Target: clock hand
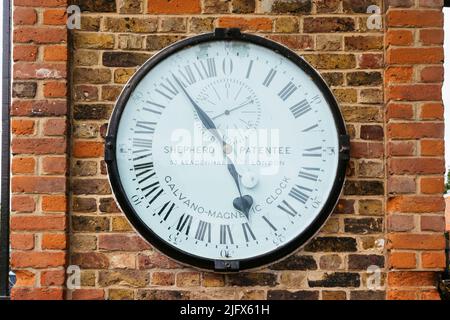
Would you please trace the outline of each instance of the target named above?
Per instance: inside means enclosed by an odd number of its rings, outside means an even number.
[[[248,219],[249,215],[249,212],[253,204],[253,199],[250,195],[243,196],[240,188],[239,175],[237,171],[235,166],[232,161],[228,156],[225,150],[228,145],[219,134],[216,126],[212,120],[192,98],[175,75],[173,73],[172,76],[175,81],[187,97],[193,106],[205,128],[213,133],[216,138],[222,143],[224,155],[226,156],[227,160],[227,164],[228,170],[234,180],[238,190],[240,197],[236,198],[233,202],[233,206],[238,210],[244,213]]]
[[[230,110],[227,110],[221,114],[218,115],[212,118],[214,120],[225,115],[229,115],[229,114],[246,106],[249,104],[253,103],[253,100],[248,100],[250,101],[247,101],[237,107],[234,108]]]

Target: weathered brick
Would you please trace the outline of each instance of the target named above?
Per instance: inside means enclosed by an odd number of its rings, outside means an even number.
[[[270,300],[318,300],[319,298],[319,291],[304,291],[302,290],[298,291],[278,290],[269,290],[267,295],[267,299]]]
[[[335,273],[327,273],[321,276],[317,279],[313,279],[313,277],[309,278],[308,281],[309,286],[313,288],[316,287],[324,287],[328,288],[335,287],[360,287],[360,275],[356,273],[349,273],[337,272]]]
[[[148,12],[152,14],[193,14],[201,12],[201,7],[200,0],[175,0],[171,1],[163,0],[148,0]]]
[[[313,239],[305,246],[305,250],[311,252],[355,252],[357,249],[356,245],[356,241],[354,238],[346,237],[318,237]]]

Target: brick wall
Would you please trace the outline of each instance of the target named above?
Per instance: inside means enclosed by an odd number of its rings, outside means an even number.
[[[432,288],[435,284],[435,272],[429,271],[445,267],[445,241],[443,235],[445,227],[445,202],[442,195],[444,182],[444,138],[443,105],[441,99],[441,89],[443,78],[443,29],[442,1],[419,0],[421,1],[392,1],[386,15],[387,28],[386,41],[386,69],[385,73],[387,120],[387,133],[388,199],[387,206],[388,228],[388,257],[391,270],[388,275],[388,299],[422,299],[435,298],[437,294]]]
[[[17,275],[17,285],[11,293],[13,299],[38,299],[42,298],[61,299],[65,296],[63,288],[65,274],[65,267],[68,256],[66,251],[67,225],[67,180],[68,166],[67,147],[68,143],[67,126],[68,115],[67,100],[67,83],[68,55],[67,44],[68,34],[65,24],[65,0],[14,0],[13,25],[13,75],[11,117],[12,136],[11,147],[12,157],[11,178],[11,266]]]
[[[67,299],[374,299],[399,298],[436,299],[433,278],[443,266],[443,155],[442,107],[439,90],[442,80],[442,30],[441,1],[387,1],[387,30],[367,28],[367,6],[373,4],[383,7],[382,0],[277,0],[89,0],[72,1],[82,8],[82,28],[71,32],[70,50],[67,55],[67,32],[63,29],[65,0],[15,0],[14,43],[13,165],[12,266],[18,273],[19,284],[14,291],[14,299],[28,299],[37,291],[41,297],[63,298],[64,264],[80,265],[82,272],[82,289],[64,291]],[[218,275],[184,267],[153,250],[132,228],[114,203],[102,158],[104,139],[108,120],[115,101],[123,86],[139,65],[160,49],[184,37],[210,31],[215,27],[240,27],[245,31],[257,33],[283,43],[300,54],[320,71],[338,97],[352,140],[352,155],[344,193],[332,217],[317,237],[291,257],[266,269],[233,275]],[[381,271],[381,286],[374,291],[367,288],[372,280],[366,269],[371,265],[378,265]],[[66,76],[67,56],[70,60],[70,70]],[[65,124],[68,118],[71,125],[67,135]],[[65,234],[71,239],[66,252]],[[66,79],[71,82],[70,91],[66,86]]]

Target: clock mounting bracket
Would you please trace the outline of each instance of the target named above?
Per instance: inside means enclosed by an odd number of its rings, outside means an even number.
[[[214,263],[214,270],[217,272],[239,272],[240,270],[240,265],[239,261],[231,261],[215,260]]]

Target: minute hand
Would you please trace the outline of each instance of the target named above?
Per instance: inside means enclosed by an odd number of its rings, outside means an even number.
[[[227,167],[230,174],[233,178],[237,187],[240,197],[235,199],[233,202],[235,209],[241,211],[245,214],[248,219],[249,216],[249,212],[253,204],[253,199],[250,195],[243,196],[241,190],[239,180],[239,175],[237,171],[235,166],[232,161],[225,152],[226,143],[218,132],[217,127],[211,119],[203,110],[192,98],[181,83],[176,76],[172,74],[172,76],[175,81],[187,97],[193,106],[205,128],[214,134],[214,135],[222,144],[223,149],[225,155],[227,159]]]
[[[175,81],[184,93],[189,100],[193,106],[201,121],[204,127],[208,130],[212,131],[212,132],[221,143],[225,144],[225,143],[221,136],[217,133],[217,128],[214,123],[211,119],[196,102],[192,98],[186,90],[182,84],[175,75],[172,74],[172,76]]]

